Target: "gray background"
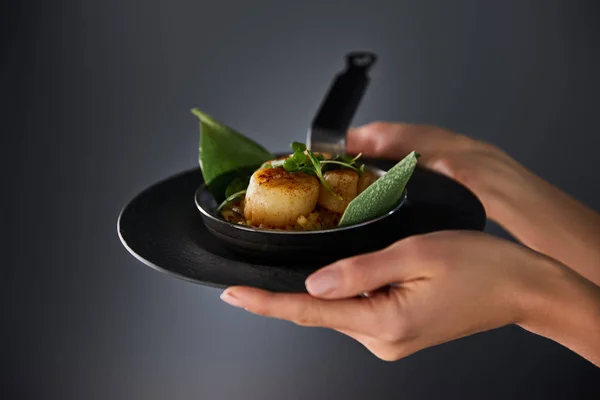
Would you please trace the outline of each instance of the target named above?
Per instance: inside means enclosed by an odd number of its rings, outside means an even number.
[[[595,208],[600,209],[597,109],[600,89],[599,30],[600,4],[596,1],[373,1],[369,2],[315,1],[112,1],[3,2],[1,59],[3,248],[2,388],[10,399],[241,399],[502,398],[584,398],[599,394],[599,370],[562,347],[511,326],[429,349],[395,363],[382,363],[356,343],[335,333],[252,316],[221,303],[218,291],[167,277],[140,264],[123,249],[116,234],[116,218],[122,206],[141,190],[156,181],[197,165],[198,126],[188,109],[197,105],[276,151],[285,150],[292,140],[303,140],[306,129],[347,50],[373,49],[381,57],[355,123],[384,119],[439,124],[496,143],[534,171]]]

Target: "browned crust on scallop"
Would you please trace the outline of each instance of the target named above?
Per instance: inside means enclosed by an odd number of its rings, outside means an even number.
[[[292,191],[296,193],[300,192],[311,193],[316,182],[318,184],[317,178],[302,172],[288,172],[282,166],[277,168],[266,168],[258,171],[255,178],[257,183],[262,186],[271,187],[277,187],[286,190]]]
[[[325,172],[324,176],[326,180],[328,176],[338,176],[338,188],[344,191],[352,187],[358,177],[358,173],[352,170],[348,169],[339,169],[337,170],[333,170]]]

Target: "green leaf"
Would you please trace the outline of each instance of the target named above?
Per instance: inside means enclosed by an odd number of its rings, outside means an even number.
[[[234,193],[229,196],[218,206],[217,211],[219,211],[229,203],[246,193],[246,189],[245,189],[238,192]]]
[[[239,171],[258,166],[276,157],[262,146],[233,129],[219,122],[206,113],[195,108],[190,111],[199,118],[201,131],[199,151],[199,162],[205,182],[213,194],[218,200],[224,197],[224,176],[228,176]]]
[[[299,152],[302,153],[307,149],[305,144],[298,142],[293,142],[291,146],[293,152],[295,153]]]
[[[312,151],[308,150],[307,154],[309,158],[313,164],[315,173],[318,178],[323,186],[327,190],[335,197],[340,200],[344,200],[341,196],[334,192],[330,185],[325,180],[323,176],[321,166],[321,162],[317,159]]]
[[[286,171],[291,172],[298,170],[299,166],[297,162],[292,158],[287,158],[284,163],[283,166]]]
[[[286,159],[278,159],[280,160],[275,160],[265,163],[260,167],[262,168],[274,168],[281,167],[283,166]]]
[[[314,168],[304,166],[297,170],[296,172],[301,172],[305,173],[309,175],[316,176],[316,172]]]
[[[228,197],[243,190],[246,190],[249,184],[249,178],[242,178],[236,177],[238,178],[233,179],[231,183],[228,186],[225,192],[225,196]]]
[[[305,163],[306,161],[306,154],[305,156],[304,152],[295,152],[292,157],[293,157],[294,161],[296,161],[298,165],[301,165]]]
[[[383,215],[396,207],[400,200],[407,184],[415,169],[417,162],[417,157],[414,151],[407,156],[393,167],[384,175],[378,179],[349,203],[339,223],[339,227],[353,225],[371,220]]]
[[[327,160],[325,161],[320,161],[321,165],[328,165],[333,164],[338,165],[355,170],[356,172],[360,172],[359,168],[357,168],[349,163],[344,162],[340,161],[331,160]]]

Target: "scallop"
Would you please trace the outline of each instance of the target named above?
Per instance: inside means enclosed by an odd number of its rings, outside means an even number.
[[[366,171],[360,175],[358,182],[358,187],[357,194],[361,194],[364,190],[378,179],[378,176],[373,173],[369,171]]]
[[[245,197],[244,208],[244,216],[255,226],[262,225],[271,228],[284,228],[295,223],[301,215],[308,215],[316,206],[319,195],[319,182],[316,177],[303,173],[291,173],[282,168],[265,168],[255,171],[251,178]]]
[[[333,156],[331,153],[323,152],[316,152],[312,154],[316,155],[314,156],[319,156],[319,155],[323,156],[323,159],[326,160],[330,160],[334,157]],[[307,154],[307,152],[304,153]]]
[[[322,207],[336,213],[343,213],[350,202],[357,196],[359,179],[358,173],[350,169],[339,169],[325,172],[323,175],[324,179],[331,187],[335,193],[342,197],[342,200],[337,198],[328,190],[324,187],[321,186],[318,200],[318,204]]]

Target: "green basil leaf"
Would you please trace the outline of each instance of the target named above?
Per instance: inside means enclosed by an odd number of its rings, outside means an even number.
[[[201,133],[199,151],[199,162],[205,182],[218,201],[224,197],[225,188],[229,181],[224,184],[224,177],[252,167],[256,168],[265,162],[276,157],[259,144],[226,125],[219,122],[209,115],[195,108],[191,112],[200,119]]]
[[[228,186],[225,192],[225,197],[229,197],[236,193],[241,191],[246,190],[249,184],[249,178],[242,178],[238,177],[234,179],[231,182]]]

